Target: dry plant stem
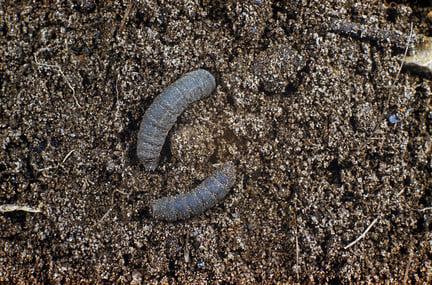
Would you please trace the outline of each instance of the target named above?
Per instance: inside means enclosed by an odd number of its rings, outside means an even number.
[[[35,169],[39,172],[41,172],[53,169],[56,169],[63,165],[66,161],[75,151],[75,149],[72,150],[67,154],[66,155],[63,159],[62,162],[57,164],[58,165],[52,166],[51,166],[39,169]]]
[[[377,27],[371,27],[348,21],[337,20],[329,27],[328,31],[343,36],[350,37],[357,40],[364,41],[382,46],[389,44],[394,48],[401,52],[406,49],[405,41],[403,39],[403,33],[399,31],[395,30],[391,30],[381,29]]]
[[[118,75],[115,82],[116,99],[116,109],[115,114],[114,116],[115,120],[119,120],[121,115],[120,112],[119,94],[118,82],[120,77],[120,75]]]
[[[411,21],[410,28],[410,33],[408,37],[404,53],[403,57],[401,62],[397,73],[392,85],[391,86],[393,87],[397,81],[402,70],[404,63],[405,59],[407,56],[409,48],[409,46],[412,40],[413,34],[413,24]],[[387,104],[388,106],[390,101],[390,96],[389,96],[388,95]],[[389,94],[390,95],[390,92]]]
[[[113,206],[111,206],[107,211],[101,218],[98,222],[97,224],[100,224],[109,214],[113,209]]]
[[[411,21],[410,27],[410,31],[407,42],[403,57],[403,58],[396,76],[394,81],[392,85],[397,81],[403,67],[403,63],[408,54],[409,46],[411,42],[413,35],[413,24]]]
[[[355,240],[343,248],[346,250],[354,245],[366,236],[366,235],[375,224],[378,220],[379,219],[378,217],[373,220],[373,221],[363,233]]]
[[[401,284],[409,284],[407,283],[408,279],[408,275],[412,259],[412,257],[410,254],[404,274],[403,283]]]
[[[419,209],[420,212],[429,211],[427,210],[432,210],[432,207],[427,207],[425,208]]]
[[[130,1],[127,8],[122,20],[120,24],[119,31],[119,32],[123,32],[124,28],[126,24],[129,20],[130,15],[133,7],[134,5],[134,1]]]
[[[295,218],[295,225],[296,227],[295,232],[295,236],[296,254],[296,273],[297,281],[301,280],[300,279],[299,273],[300,269],[299,264],[299,258],[300,250],[298,240],[298,229],[297,218],[297,214],[298,213],[294,212]],[[297,200],[295,200],[294,207],[295,205],[295,209],[297,209]]]
[[[42,211],[38,208],[33,208],[29,206],[23,206],[12,204],[3,204],[5,205],[0,205],[0,212],[2,213],[18,211],[22,211],[32,213],[41,213]]]
[[[73,154],[74,151],[75,153],[75,150],[71,150],[64,158],[61,163],[62,164],[64,164],[67,159]]]
[[[299,271],[300,271],[299,268],[299,258],[300,250],[298,240],[298,227],[296,230],[295,243],[296,241],[296,266],[297,264],[296,272],[298,282],[300,280]]]

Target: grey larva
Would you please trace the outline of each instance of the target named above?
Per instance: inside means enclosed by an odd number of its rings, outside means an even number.
[[[212,93],[216,86],[215,77],[209,72],[203,69],[199,69],[186,74],[167,88],[158,96],[155,99],[145,113],[143,117],[138,135],[137,151],[137,155],[147,170],[154,170],[157,166],[159,159],[161,150],[165,141],[166,136],[176,121],[178,116],[185,110],[188,105],[200,99],[208,96]]]
[[[205,70],[199,69],[186,74],[162,92],[154,101],[145,113],[143,117],[138,135],[137,151],[137,155],[147,170],[154,170],[157,166],[159,159],[161,150],[167,134],[176,121],[178,116],[183,112],[188,105],[200,99],[208,96],[212,93],[216,86],[215,79],[212,74]],[[155,200],[150,206],[152,214],[156,219],[171,221],[182,220],[202,213],[224,199],[226,195],[235,182],[236,172],[233,163],[226,163],[219,169],[205,180],[191,192],[174,196],[166,197]]]
[[[233,163],[228,162],[208,177],[199,185],[193,190],[187,193],[175,195],[176,196],[165,197],[155,200],[150,206],[152,214],[156,219],[170,221],[183,220],[200,214],[214,206],[219,202],[223,200],[235,182],[236,171]]]

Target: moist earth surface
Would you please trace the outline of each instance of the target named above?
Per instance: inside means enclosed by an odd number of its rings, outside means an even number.
[[[40,209],[40,213],[17,211],[0,213],[0,282],[9,283],[214,283],[218,284],[301,283],[432,282],[432,180],[432,104],[429,78],[400,70],[405,48],[411,54],[410,39],[417,35],[431,36],[428,1],[353,1],[349,0],[275,1],[108,1],[0,1],[0,204],[13,204]],[[202,67],[216,76],[217,88],[211,96],[192,105],[181,115],[167,137],[157,169],[151,173],[145,170],[136,157],[137,134],[143,114],[156,96],[185,73]],[[201,215],[186,221],[171,223],[154,220],[147,207],[153,199],[190,191],[215,170],[218,165],[232,160],[238,172],[235,185],[223,202]],[[368,32],[337,31],[335,23],[341,22]]]

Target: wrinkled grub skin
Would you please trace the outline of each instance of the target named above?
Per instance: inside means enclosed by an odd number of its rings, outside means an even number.
[[[51,1],[0,1],[0,204],[41,205],[45,214],[14,212],[0,215],[0,281],[7,283],[196,283],[287,283],[431,282],[431,210],[418,211],[432,205],[432,114],[430,80],[402,72],[395,81],[402,55],[384,42],[371,43],[325,31],[334,19],[349,21],[373,28],[402,31],[407,37],[412,21],[415,33],[430,35],[425,17],[427,8],[403,0],[386,7],[385,1],[322,0],[304,1],[142,1],[139,5],[116,1]],[[140,121],[145,110],[162,90],[185,73],[198,68],[205,68],[215,75],[218,85],[214,95],[191,106],[180,117],[169,135],[156,172],[146,172],[136,159],[136,138]],[[215,170],[215,164],[234,160],[238,171],[237,183],[224,202],[202,215],[184,222],[167,223],[154,220],[149,215],[147,204],[155,198],[187,192]],[[347,249],[343,248],[359,236],[377,217],[377,222],[360,242]],[[394,126],[386,118],[395,114],[401,120]]]

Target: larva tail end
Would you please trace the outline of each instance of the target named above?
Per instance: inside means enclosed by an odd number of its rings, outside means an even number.
[[[157,199],[152,202],[149,207],[151,216],[155,219],[157,220],[174,221],[175,219],[173,215],[172,216],[169,210],[171,209],[167,209],[165,201],[167,199],[161,198],[162,199]]]

